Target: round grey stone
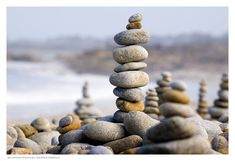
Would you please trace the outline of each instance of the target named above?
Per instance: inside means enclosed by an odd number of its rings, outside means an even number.
[[[129,21],[131,23],[139,21],[141,21],[143,16],[141,15],[143,14],[137,13],[133,15],[129,18],[128,22]]]
[[[128,63],[121,65],[118,66],[113,70],[118,73],[120,72],[127,71],[139,70],[143,69],[147,67],[147,64],[143,62],[131,62],[129,63]]]
[[[181,91],[185,91],[187,88],[187,86],[185,82],[181,81],[176,81],[174,82],[173,82],[170,84],[171,88],[177,90]]]
[[[70,116],[65,116],[67,117],[62,117],[64,118],[60,119],[59,124],[59,126],[63,128],[64,127],[69,125],[73,122],[73,118]]]
[[[125,72],[115,73],[111,75],[109,80],[111,84],[118,87],[127,88],[131,88],[142,87],[148,84],[149,80],[149,78],[148,74],[142,71],[127,71]]]
[[[223,91],[219,91],[218,94],[220,100],[224,101],[228,101],[228,91],[226,90],[221,90]]]
[[[72,130],[62,135],[60,135],[59,140],[60,143],[62,147],[64,147],[69,144],[73,143],[77,143],[82,141],[83,139],[84,141],[85,136],[86,135],[84,135],[82,130]]]
[[[130,45],[132,46],[128,46],[114,49],[113,53],[113,57],[116,62],[120,64],[128,63],[132,62],[136,62],[141,61],[147,58],[148,57],[148,53],[146,49],[141,46],[137,45]],[[132,64],[132,69],[133,67],[136,68],[136,67],[138,68],[143,66],[143,64],[138,65]],[[127,65],[126,65],[127,67],[129,66]],[[146,67],[146,64],[145,65]]]
[[[47,130],[51,128],[50,123],[47,118],[41,117],[38,118],[32,121],[31,126],[32,126],[38,130],[38,131],[42,131]]]
[[[14,139],[17,139],[18,138],[18,134],[15,128],[11,126],[7,126],[7,134]]]
[[[146,134],[147,138],[153,141],[158,142],[162,142],[180,139],[186,138],[192,136],[196,131],[196,126],[194,123],[187,121],[184,118],[176,116],[166,119],[162,120],[160,124],[157,125],[152,127],[148,130]]]
[[[228,109],[226,108],[211,107],[208,109],[208,111],[211,116],[211,117],[216,118],[218,118],[224,114],[228,113]]]
[[[113,91],[114,95],[115,95],[120,98],[124,99],[128,101],[135,102],[140,101],[144,99],[144,94],[140,88],[131,88],[129,89],[117,87],[117,89],[116,87]]]
[[[72,143],[66,146],[62,149],[61,154],[88,154],[91,148],[95,146],[93,146],[88,144],[82,143]]]
[[[125,117],[128,113],[120,111],[121,110],[119,110],[115,112],[113,116],[113,119],[116,121],[114,122],[123,123]]]
[[[151,127],[159,123],[159,121],[154,119],[153,119],[149,116],[143,112],[135,111],[131,111],[133,112],[129,112],[124,118],[124,125],[129,134],[136,135],[138,135],[143,138],[147,130]]]
[[[193,109],[187,105],[185,105],[177,103],[163,103],[165,104],[161,104],[159,108],[160,109],[160,113],[166,117],[179,116],[186,117],[190,117],[194,115],[195,113]]]
[[[51,145],[51,142],[52,138],[56,137],[57,138],[59,137],[60,133],[57,131],[52,131],[48,132],[41,132],[33,135],[28,138],[34,141],[40,145],[47,144],[47,145]]]
[[[18,147],[30,149],[33,151],[33,154],[40,154],[42,153],[42,149],[41,149],[40,145],[39,145],[35,142],[32,140],[25,138],[21,138],[19,139],[15,142],[14,147]]]
[[[111,150],[108,148],[104,146],[97,146],[92,148],[91,148],[89,152],[89,154],[113,154],[112,150]]]
[[[211,142],[212,148],[216,151],[220,152],[221,151],[225,151],[223,150],[228,149],[228,142],[225,137],[221,136],[216,136],[216,138],[215,136]]]
[[[151,144],[143,146],[137,149],[137,154],[211,154],[211,150],[209,142],[207,140],[200,136],[193,136],[195,137],[191,137],[184,139],[166,142],[161,143],[157,144]]]
[[[59,144],[58,139],[58,137],[53,137],[51,141],[51,145],[55,145]]]
[[[147,43],[149,41],[150,37],[149,33],[144,31],[140,29],[131,29],[133,30],[129,30],[123,31],[121,32],[116,35],[115,34],[114,40],[117,44],[122,45],[133,45]]]
[[[93,140],[104,142],[112,141],[118,139],[119,139],[125,136],[125,130],[121,125],[114,123],[102,121],[98,121],[91,123],[84,129],[84,133],[86,136],[87,137]]]

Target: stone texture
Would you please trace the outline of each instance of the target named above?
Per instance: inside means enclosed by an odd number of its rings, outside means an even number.
[[[16,126],[22,130],[26,137],[29,137],[37,133],[38,133],[37,129],[28,124],[24,124],[22,125]]]
[[[59,140],[60,143],[62,147],[64,147],[69,144],[74,143],[78,143],[82,141],[83,139],[84,141],[85,136],[86,135],[84,135],[82,130],[74,130],[70,131],[62,135],[60,135]]]
[[[213,122],[208,120],[204,120],[202,121],[203,125],[203,126],[206,130],[208,134],[208,137],[210,141],[215,137],[222,133],[222,131],[220,127],[220,126]]]
[[[131,23],[136,22],[137,22],[141,21],[143,16],[141,14],[137,13],[133,15],[127,20]]]
[[[33,154],[32,150],[31,149],[23,148],[15,148],[17,147],[11,149],[6,153],[13,155],[19,155],[23,154],[26,155]]]
[[[190,98],[188,96],[181,92],[176,90],[169,90],[165,92],[164,92],[161,97],[162,97],[163,101],[166,102],[172,102],[184,104],[189,104],[190,102]]]
[[[149,41],[150,37],[149,33],[144,31],[140,29],[131,29],[133,30],[129,30],[123,31],[121,32],[116,35],[115,34],[114,40],[117,44],[122,45],[131,45],[147,43]]]
[[[146,134],[149,139],[156,142],[162,142],[180,139],[186,138],[192,136],[196,131],[196,126],[194,123],[190,122],[188,122],[183,118],[176,116],[174,117],[170,117],[172,118],[162,120],[161,123],[148,129],[147,133]]]
[[[221,136],[218,136],[214,137],[211,143],[212,144],[212,148],[216,151],[217,151],[223,154],[228,154],[228,142],[225,137]]]
[[[118,97],[126,100],[129,101],[135,102],[140,101],[144,99],[144,95],[141,89],[139,88],[132,88],[128,89],[117,87],[113,90],[113,93]]]
[[[88,154],[90,149],[93,147],[95,146],[93,146],[88,144],[80,143],[74,143],[70,144],[66,146],[61,150],[61,154]]]
[[[113,123],[102,121],[97,121],[90,124],[84,130],[84,134],[89,138],[93,140],[104,142],[106,142],[116,140],[124,137],[125,136],[125,132],[124,128],[120,125]]]
[[[108,148],[104,146],[95,146],[97,147],[92,147],[89,152],[89,154],[113,154],[112,150],[111,150]]]
[[[115,73],[111,75],[109,80],[112,85],[124,88],[132,88],[141,87],[147,85],[149,81],[149,77],[148,74],[142,71],[127,71],[125,72]]]
[[[137,135],[130,135],[130,136],[120,139],[110,142],[109,142],[103,145],[111,147],[115,154],[119,154],[120,153],[131,148],[138,147],[136,146],[141,146],[142,144],[143,139],[139,136]]]
[[[118,98],[116,101],[116,105],[120,110],[124,112],[137,111],[143,111],[144,109],[144,103],[140,101],[138,102],[131,102]]]
[[[160,108],[160,113],[166,117],[179,116],[186,117],[190,117],[194,115],[195,113],[192,108],[187,105],[185,105],[177,103],[165,103],[161,105],[160,104],[159,110]]]
[[[25,138],[20,138],[22,139],[19,139],[15,142],[14,147],[19,147],[23,148],[30,149],[32,150],[33,154],[41,154],[42,152],[42,150],[40,146],[35,142],[29,139]]]
[[[48,121],[49,120],[43,117],[40,117],[32,121],[31,126],[32,126],[38,130],[39,131],[49,131],[51,129],[50,122]]]
[[[52,138],[56,137],[57,138],[59,137],[60,133],[56,131],[53,131],[49,132],[41,132],[34,135],[28,138],[34,141],[40,145],[46,144],[51,145],[51,142]]]
[[[147,64],[143,62],[129,62],[131,63],[127,63],[120,65],[119,65],[113,70],[118,73],[121,72],[128,71],[139,70],[143,69],[147,67]]]
[[[144,146],[135,150],[135,153],[138,154],[210,154],[211,152],[211,148],[209,142],[202,137],[200,136],[195,136],[185,139],[177,140],[169,142],[156,144],[152,144]]]
[[[171,88],[179,91],[185,91],[187,88],[187,86],[185,82],[181,81],[177,81],[173,82],[170,84]]]
[[[154,119],[153,119],[146,114],[142,112],[136,111],[131,111],[133,112],[129,112],[128,115],[125,116],[124,121],[124,125],[129,134],[136,135],[138,135],[143,138],[147,130],[151,127],[159,123],[159,121]]]
[[[139,22],[131,22],[133,23],[129,23],[126,27],[127,30],[134,29],[141,29],[142,28],[142,24]]]
[[[132,62],[136,62],[145,60],[148,56],[148,53],[146,49],[141,46],[137,45],[130,45],[132,46],[128,46],[119,48],[115,48],[113,51],[113,57],[116,62],[120,64],[128,63]]]
[[[73,121],[73,120],[72,116],[65,116],[67,117],[62,117],[64,118],[60,119],[59,124],[59,126],[63,128],[64,127],[70,125]]]
[[[128,113],[120,111],[121,110],[119,110],[115,112],[113,118],[115,121],[115,122],[122,123],[123,122],[125,117]]]

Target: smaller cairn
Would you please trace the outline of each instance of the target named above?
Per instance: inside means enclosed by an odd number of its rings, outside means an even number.
[[[210,119],[210,115],[208,113],[208,103],[206,98],[208,87],[207,89],[207,85],[206,80],[202,79],[200,83],[199,96],[199,102],[197,111],[200,116],[204,119],[208,119],[208,120]]]
[[[228,76],[227,74],[223,74],[222,79],[221,78],[220,90],[218,92],[218,96],[219,98],[214,101],[214,106],[209,108],[209,112],[212,118],[217,119],[223,115],[223,114],[227,114],[228,112]]]
[[[162,79],[158,80],[157,83],[158,87],[156,87],[156,92],[158,93],[159,99],[159,104],[163,103],[162,102],[161,95],[168,90],[170,90],[171,89],[170,84],[172,80],[172,74],[170,72],[166,71],[165,71],[161,73]]]
[[[189,102],[181,101],[179,98],[189,97],[182,93],[177,93],[177,99],[170,99],[165,103],[159,106],[161,114],[166,117],[158,124],[148,129],[146,134],[144,138],[144,146],[137,148],[135,153],[140,154],[204,154],[211,153],[211,149],[209,141],[205,138],[200,135],[197,135],[198,127],[194,122],[188,120],[188,118],[193,117],[195,114],[194,110],[188,106]],[[175,91],[174,89],[169,91]]]
[[[85,81],[84,85],[82,89],[82,96],[84,97],[76,102],[77,107],[74,111],[74,113],[78,115],[79,116],[81,120],[83,120],[91,118],[98,117],[99,114],[95,111],[90,108],[93,104],[94,106],[94,101],[90,98],[89,89],[89,85],[88,81]]]
[[[150,116],[151,117],[155,119],[158,119],[158,115],[160,114],[159,110],[159,106],[158,103],[159,99],[157,93],[154,89],[150,89],[146,92],[145,103],[145,107],[144,112]]]

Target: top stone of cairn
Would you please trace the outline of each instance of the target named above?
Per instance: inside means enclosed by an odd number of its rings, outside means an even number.
[[[129,21],[131,23],[141,21],[143,16],[142,15],[142,14],[137,13],[133,15],[129,18],[128,22]]]

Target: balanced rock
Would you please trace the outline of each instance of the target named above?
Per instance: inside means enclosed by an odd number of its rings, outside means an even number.
[[[127,63],[120,65],[118,65],[114,70],[114,72],[118,72],[117,73],[126,71],[130,71],[139,70],[143,69],[147,67],[147,64],[143,62],[129,62],[131,63]]]
[[[142,112],[136,111],[132,111],[127,114],[124,119],[124,123],[125,127],[129,134],[136,135],[138,135],[143,138],[147,130],[151,127],[159,123],[159,121],[154,119],[153,119],[146,114]]]
[[[114,122],[122,123],[123,122],[125,117],[128,113],[124,112],[120,110],[119,110],[115,112],[113,116],[113,119],[116,121]]]
[[[166,92],[162,94],[162,98],[164,102],[172,102],[185,104],[189,104],[190,102],[190,100],[188,96],[181,92],[176,90],[170,90],[166,91]]]
[[[133,15],[129,18],[128,22],[129,21],[130,23],[137,22],[143,21],[142,20],[142,16],[143,18],[142,14],[138,13],[137,13]]]
[[[124,88],[133,88],[145,86],[149,81],[149,75],[142,71],[124,71],[126,72],[115,73],[110,76],[110,82],[112,85]]]
[[[116,101],[116,105],[120,110],[125,112],[136,111],[143,111],[144,109],[144,103],[140,101],[138,102],[131,102],[124,100],[120,98],[119,97]]]
[[[117,88],[114,89],[113,92],[117,97],[124,99],[128,101],[130,101],[135,102],[140,101],[144,99],[144,95],[141,89],[139,88],[131,88],[129,89],[117,87]]]
[[[93,122],[87,126],[84,130],[84,134],[87,135],[85,136],[93,140],[104,142],[107,142],[119,139],[124,137],[125,135],[125,130],[122,126],[115,123],[108,122],[102,121],[95,121],[97,122]]]

